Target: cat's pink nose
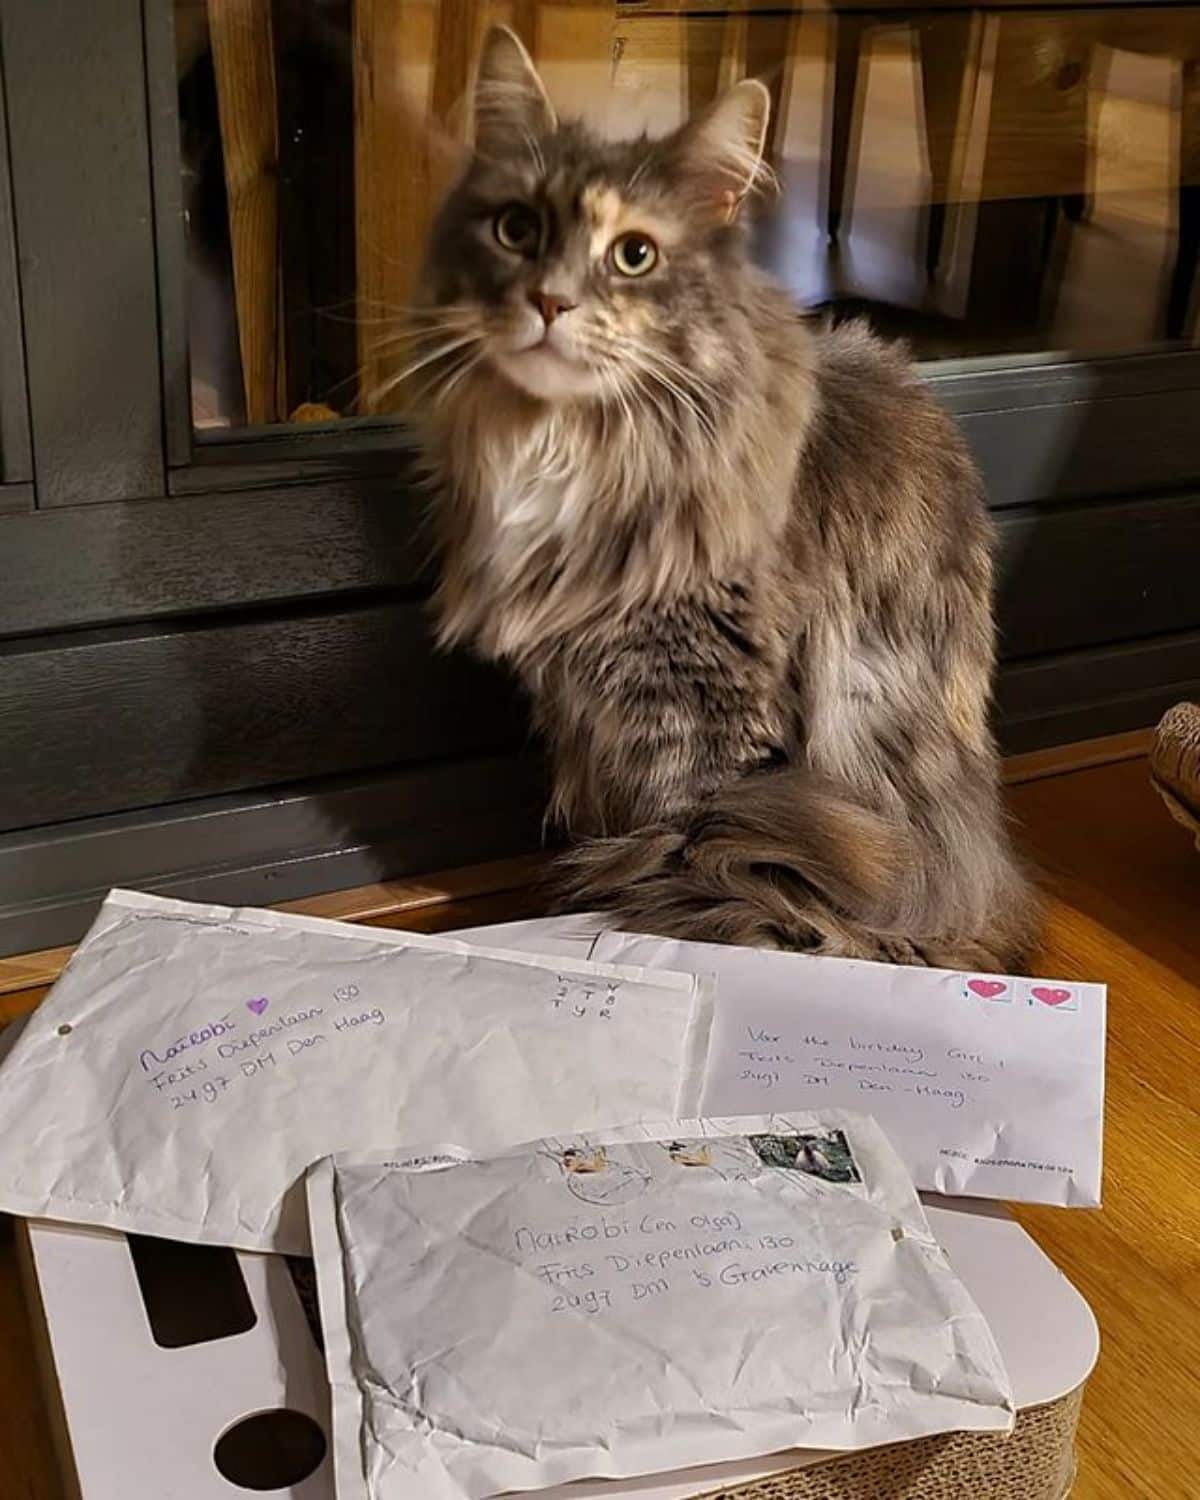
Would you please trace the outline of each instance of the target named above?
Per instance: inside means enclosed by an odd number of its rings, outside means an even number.
[[[550,326],[560,314],[573,310],[578,305],[561,295],[541,290],[535,290],[528,293],[528,300],[541,315],[546,326]]]

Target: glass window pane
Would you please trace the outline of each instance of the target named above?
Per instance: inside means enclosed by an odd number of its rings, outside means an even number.
[[[769,83],[776,106],[767,144],[779,191],[756,208],[754,251],[807,306],[858,315],[909,339],[920,358],[1008,358],[1046,351],[1093,357],[1196,342],[1200,240],[1200,7],[813,10],[660,3],[598,4],[588,0],[175,0],[181,132],[188,226],[193,421],[200,431],[368,416],[403,408],[401,330],[430,216],[461,161],[471,66],[486,24],[504,19],[525,37],[562,115],[581,115],[603,134],[665,133],[734,79],[754,73]]]

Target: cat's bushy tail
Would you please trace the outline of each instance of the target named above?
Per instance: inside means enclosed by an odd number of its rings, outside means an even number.
[[[624,928],[666,936],[976,970],[1019,971],[1037,929],[1038,899],[1011,856],[992,792],[971,815],[958,814],[926,827],[869,807],[847,787],[805,769],[788,769],[748,776],[721,789],[677,827],[656,827],[584,843],[564,856],[561,865],[571,906],[611,911]]]

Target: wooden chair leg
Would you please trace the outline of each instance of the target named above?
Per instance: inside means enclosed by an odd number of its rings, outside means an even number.
[[[766,159],[773,164],[777,161],[779,146],[786,134],[787,92],[785,85],[794,32],[797,18],[792,14],[775,15],[752,13],[748,18],[745,48],[746,76],[759,78],[769,89],[771,96],[771,111],[765,150]]]
[[[739,17],[706,18],[701,22],[694,21],[683,27],[685,115],[691,118],[716,98],[722,87],[724,66],[730,31],[741,24]],[[714,45],[712,35],[713,27],[721,27],[721,46]]]
[[[826,224],[830,242],[836,242],[840,233],[844,210],[847,178],[856,135],[861,128],[861,107],[857,96],[862,44],[867,27],[866,21],[856,12],[842,12],[835,17],[835,51],[831,134],[829,153],[829,181]]]
[[[513,0],[510,24],[532,55],[536,46],[539,0]]]
[[[711,103],[720,93],[745,77],[757,77],[769,88],[773,100],[764,154],[770,159],[780,128],[779,111],[780,83],[792,18],[735,12],[729,14],[690,19],[683,32],[686,115],[694,115]]]
[[[475,0],[439,0],[435,35],[430,106],[434,122],[446,122],[463,102],[471,80],[474,61],[480,39],[480,18]]]
[[[1099,139],[1100,111],[1108,92],[1113,62],[1113,47],[1097,41],[1090,49],[1086,69],[1086,121],[1084,179],[1082,190],[1062,195],[1060,207],[1069,224],[1076,225],[1088,222],[1095,211],[1096,193],[1095,183],[1099,164]]]
[[[745,75],[760,79],[770,89],[771,110],[764,152],[766,163],[779,173],[779,184],[783,188],[782,149],[786,136],[791,53],[797,30],[797,17],[791,14],[777,15],[752,14],[748,17],[745,44]],[[785,219],[781,200],[777,198],[764,205],[756,220],[755,251],[765,265],[777,267],[784,253]]]
[[[920,71],[930,178],[930,195],[926,243],[926,271],[931,278],[935,276],[941,261],[954,165],[961,156],[960,132],[965,129],[968,112],[963,92],[968,88],[972,56],[978,45],[978,26],[973,13],[950,12],[936,17],[919,29]]]
[[[1169,291],[1166,322],[1168,339],[1183,339],[1189,337],[1194,314],[1194,294],[1200,257],[1200,60],[1191,60],[1184,64],[1179,113],[1180,136],[1176,258]]]
[[[1178,198],[1177,252],[1169,296],[1167,334],[1170,339],[1187,339],[1190,330],[1193,296],[1197,273],[1197,264],[1200,259],[1200,185],[1190,184],[1180,186]]]
[[[1038,322],[1048,330],[1055,316],[1066,268],[1072,227],[1086,219],[1091,207],[1091,185],[1096,165],[1098,107],[1107,86],[1109,55],[1099,56],[1097,48],[1086,43],[1087,51],[1063,69],[1077,71],[1080,82],[1063,91],[1060,127],[1064,141],[1073,144],[1066,174],[1067,182],[1078,182],[1079,190],[1045,200],[1045,218],[1038,301]]]

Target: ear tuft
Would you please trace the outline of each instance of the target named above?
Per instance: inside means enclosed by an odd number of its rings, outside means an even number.
[[[763,179],[772,176],[763,156],[771,106],[769,90],[758,79],[746,79],[735,85],[682,127],[676,139],[676,152],[682,168],[698,182],[706,198],[710,197],[717,216],[732,219],[745,196]]]
[[[505,26],[496,25],[488,31],[481,50],[474,95],[474,139],[476,152],[485,156],[501,156],[534,137],[553,131],[558,122],[543,83],[526,49],[515,33]]]

